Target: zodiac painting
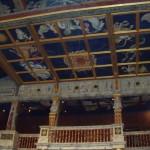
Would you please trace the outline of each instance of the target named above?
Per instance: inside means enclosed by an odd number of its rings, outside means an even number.
[[[93,34],[97,33],[104,32],[106,31],[106,27],[105,23],[106,25],[105,21],[105,17],[101,17],[97,18],[90,18],[84,19],[84,27],[87,34]]]
[[[30,34],[30,33],[26,27],[22,27],[20,28],[10,29],[10,31],[13,37],[15,38],[16,42],[22,42],[31,41],[32,39],[31,35]]]
[[[120,72],[122,72],[124,74],[135,74],[136,72],[136,65],[126,65],[128,66],[123,66],[119,69],[121,69]],[[145,73],[149,72],[146,66],[144,65],[140,65],[138,69],[138,73]]]
[[[86,54],[83,55],[81,54],[87,52],[84,50],[80,50],[75,52],[69,53],[69,54],[71,61],[71,62],[73,66],[77,72],[89,70],[91,70],[91,63],[88,55]],[[68,67],[71,67],[69,61],[68,63],[68,59],[66,58],[64,58],[64,62],[67,66],[68,64]],[[91,55],[93,63],[96,64],[96,57],[95,59],[93,55]],[[71,54],[80,54],[82,55],[71,56]],[[88,68],[82,68],[83,67],[90,67]],[[78,68],[79,66],[80,68]]]
[[[141,18],[140,27],[142,29],[146,28],[150,28],[150,13],[143,13],[145,14],[141,14]]]
[[[50,38],[54,38],[58,37],[58,35],[57,31],[55,27],[55,24],[50,22],[46,22],[45,24],[37,25],[36,24],[35,28],[40,38],[41,39]]]
[[[58,22],[58,25],[64,37],[65,36],[69,36],[72,35],[70,36],[77,35],[81,35],[82,33],[80,25],[80,21],[78,20],[66,20]]]
[[[35,0],[37,1],[31,0],[25,0],[26,6],[26,8],[27,10],[36,9],[42,8],[42,0]]]
[[[42,71],[47,70],[47,68],[43,60],[29,60],[27,65],[26,61],[25,63],[24,61],[19,62],[19,65],[25,69],[26,70],[30,71],[30,69],[31,68],[34,71],[39,71],[37,70]],[[21,49],[23,54],[25,58],[30,59],[28,58],[35,58],[40,57],[40,54],[36,46],[34,45],[29,45],[27,46],[21,46],[20,49]],[[51,77],[51,74],[48,72],[36,72],[37,76],[41,79],[43,80],[47,79]],[[20,57],[21,58],[23,58],[21,54],[20,54],[18,50],[14,49],[10,50],[9,51],[9,52],[14,53]],[[33,77],[35,76],[31,73],[31,74]],[[28,67],[28,64],[29,64],[29,65]],[[29,69],[29,67],[30,66],[30,67]]]
[[[75,69],[78,72],[83,71],[87,71],[91,70],[91,64],[89,56],[86,50],[86,47],[84,41],[68,41],[70,42],[66,42],[66,44],[70,60],[71,60],[72,65]],[[66,57],[65,59],[64,57],[64,63],[69,67],[71,67],[71,65]],[[93,64],[96,64],[96,58],[92,55],[91,54],[91,59],[93,62]],[[81,68],[83,67],[88,67],[86,68]]]
[[[3,1],[0,1],[0,15],[4,15],[12,13],[16,11],[15,8],[14,4],[11,0],[9,1],[5,1],[7,0]]]
[[[49,0],[47,3],[47,7],[58,6],[65,6],[76,5],[81,3],[80,0]]]

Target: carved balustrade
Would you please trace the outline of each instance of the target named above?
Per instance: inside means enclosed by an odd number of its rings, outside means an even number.
[[[85,149],[97,149],[95,148],[104,149],[123,148],[124,148],[125,144],[123,135],[122,124],[112,124],[114,125],[94,126],[77,126],[63,127],[55,126],[57,127],[42,126],[40,127],[41,129],[39,138],[37,144],[37,149],[69,149],[67,148],[74,149],[80,149],[81,147]]]
[[[126,147],[130,148],[145,147],[150,147],[150,131],[136,131],[134,132],[126,132],[124,133],[125,139],[127,143],[126,142]]]
[[[97,127],[93,128],[95,129],[89,128],[86,129],[82,127],[78,128],[71,129],[73,128],[68,128],[64,127],[66,128],[55,128],[50,130],[49,133],[49,143],[77,143],[98,142],[110,142],[114,139],[112,139],[113,133],[113,129],[111,128],[106,128],[102,129]]]
[[[19,134],[18,141],[18,146],[17,146],[19,149],[24,148],[36,148],[36,144],[38,140],[39,135],[37,134]]]

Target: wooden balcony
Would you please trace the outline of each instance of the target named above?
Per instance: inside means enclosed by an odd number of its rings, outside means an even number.
[[[138,131],[134,132],[126,132],[124,133],[125,139],[126,143],[127,141],[126,146],[127,148],[125,149],[130,149],[128,150],[135,149],[141,149],[139,150],[143,149],[146,150],[150,150],[150,131]]]
[[[40,135],[38,140],[37,147],[39,149],[86,149],[107,149],[120,148],[124,148],[125,144],[123,134],[122,125],[116,125],[112,124],[114,125],[96,126],[79,126],[73,127],[75,126],[67,127],[55,127],[41,126],[41,128]]]
[[[17,149],[24,149],[22,148],[26,149],[24,148],[28,149],[30,148],[31,149],[36,149],[36,144],[38,140],[39,134],[19,134],[18,139],[17,145]]]
[[[11,131],[5,130],[0,131],[0,149],[3,150],[11,150],[15,149],[20,150],[26,150],[28,149],[33,150],[40,149],[42,150],[47,149],[51,150],[58,149],[90,149],[94,150],[99,149],[116,149],[137,150],[150,150],[150,131],[123,132],[123,125],[119,124],[112,124],[114,125],[96,126],[81,126],[59,127],[54,127],[50,128],[49,126],[41,126],[40,134],[19,134],[15,131],[9,130]]]

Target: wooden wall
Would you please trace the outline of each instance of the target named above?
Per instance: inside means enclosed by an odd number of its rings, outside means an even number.
[[[112,112],[112,114],[108,113],[104,114],[74,114],[70,115],[66,113],[67,114],[62,114],[60,115],[58,125],[61,126],[67,126],[88,125],[99,125],[112,124],[114,121],[114,117]],[[20,133],[39,133],[39,126],[42,125],[48,125],[48,114],[44,115],[38,115],[32,114],[26,113],[28,114],[20,115],[19,115],[17,120],[16,127],[17,131]],[[123,120],[125,129],[134,130],[150,130],[150,111],[145,111],[141,112],[133,112],[123,113]],[[0,130],[4,130],[6,126],[7,121],[8,113],[2,113],[1,111],[0,116]]]

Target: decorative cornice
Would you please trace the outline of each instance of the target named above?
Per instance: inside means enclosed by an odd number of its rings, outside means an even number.
[[[15,26],[19,25],[32,24],[40,22],[55,20],[70,18],[75,18],[85,16],[89,16],[105,14],[110,13],[125,12],[129,11],[148,10],[150,9],[150,2],[143,2],[138,3],[122,4],[107,6],[100,6],[96,7],[84,8],[70,10],[66,10],[54,12],[50,12],[50,10],[42,10],[35,12],[21,12],[17,14],[13,14],[8,17],[10,18],[4,17],[0,17],[0,28],[12,27]]]
[[[37,101],[48,100],[48,102],[51,98],[58,97],[62,100],[74,100],[81,99],[102,98],[113,98],[113,95],[117,93],[122,95],[120,96],[139,96],[147,94],[150,94],[150,77],[146,76],[148,77],[142,77],[122,78],[118,79],[120,84],[119,89],[115,89],[114,85],[116,80],[115,79],[99,80],[86,81],[68,82],[63,82],[59,83],[59,88],[58,93],[54,93],[54,88],[55,88],[53,83],[45,84],[26,85],[22,85],[18,87],[14,85],[11,86],[12,90],[16,92],[14,92],[10,91],[10,84],[2,85],[1,84],[0,91],[1,91],[0,96],[0,101],[3,102],[7,102],[15,100],[24,101]],[[4,93],[3,91],[7,91],[7,94],[6,92]]]

